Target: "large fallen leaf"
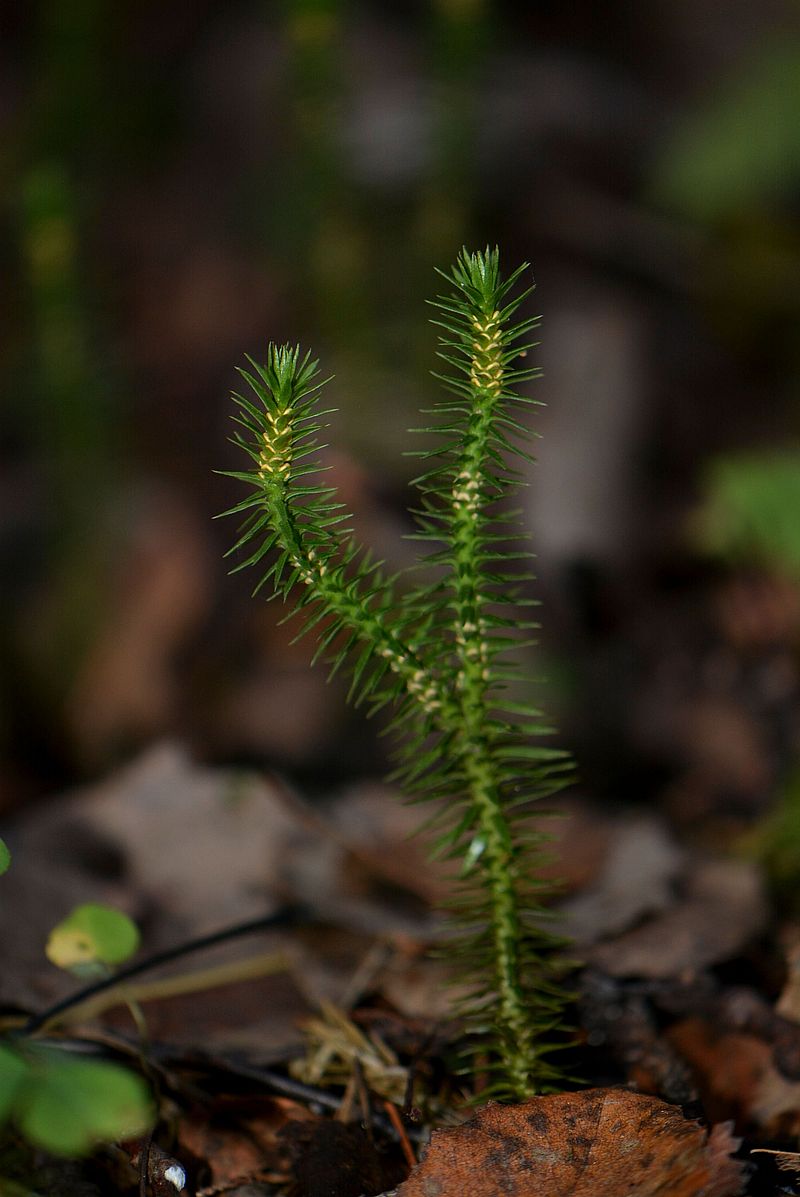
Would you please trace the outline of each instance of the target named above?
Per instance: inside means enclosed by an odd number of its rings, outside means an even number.
[[[511,1107],[490,1103],[458,1128],[435,1131],[425,1158],[397,1192],[400,1197],[495,1197],[624,1197],[735,1197],[743,1192],[742,1165],[730,1157],[738,1144],[724,1123],[713,1128],[710,1134],[662,1100],[621,1089],[599,1089],[541,1097]]]

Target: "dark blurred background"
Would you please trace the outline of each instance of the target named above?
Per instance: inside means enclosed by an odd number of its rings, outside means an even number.
[[[797,660],[800,560],[800,225],[800,9],[788,0],[649,0],[644,5],[466,0],[368,4],[331,0],[136,0],[40,0],[0,8],[1,383],[0,476],[0,809],[101,774],[159,737],[180,738],[201,759],[273,766],[313,789],[385,768],[385,744],[342,705],[342,686],[307,668],[309,645],[291,645],[276,605],[249,599],[253,578],[226,575],[233,523],[211,521],[242,492],[214,471],[240,465],[227,439],[236,365],[272,340],[300,341],[322,359],[337,414],[328,462],[362,536],[396,567],[409,558],[407,429],[434,396],[435,338],[424,303],[460,247],[499,243],[507,267],[531,260],[542,314],[540,460],[525,501],[537,548],[545,633],[537,667],[589,789],[623,798],[666,797],[684,818],[720,797],[756,808],[792,768],[800,741]]]

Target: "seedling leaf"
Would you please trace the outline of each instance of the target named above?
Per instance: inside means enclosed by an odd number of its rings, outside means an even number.
[[[111,1142],[141,1134],[151,1121],[152,1107],[147,1088],[141,1078],[119,1066],[108,1062],[69,1059],[64,1052],[48,1051],[38,1055],[31,1067],[28,1083],[23,1086],[15,1108],[16,1120],[20,1129],[31,1142],[55,1154],[69,1156],[86,1154],[99,1142]]]
[[[12,1117],[23,1135],[35,1146],[57,1155],[76,1156],[88,1153],[100,1142],[111,1142],[142,1134],[153,1120],[153,1105],[147,1086],[141,1077],[112,1062],[74,1058],[66,1051],[24,1042],[19,1046],[0,1045],[0,1122]]]
[[[59,967],[82,975],[122,963],[137,950],[139,943],[139,931],[131,919],[120,911],[97,904],[85,904],[74,909],[70,915],[52,930],[45,949],[48,959]]]

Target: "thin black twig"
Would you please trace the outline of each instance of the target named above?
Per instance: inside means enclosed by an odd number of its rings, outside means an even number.
[[[248,934],[302,923],[310,917],[306,908],[295,905],[285,905],[269,915],[236,924],[154,954],[119,970],[112,976],[88,985],[56,1003],[40,1013],[32,1016],[16,1034],[27,1036],[34,1034],[52,1020],[89,999],[145,972],[193,953]]]

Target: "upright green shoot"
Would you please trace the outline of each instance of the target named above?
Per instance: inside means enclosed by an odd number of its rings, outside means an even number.
[[[238,567],[263,566],[259,589],[267,583],[306,616],[303,631],[318,630],[317,657],[326,656],[333,670],[349,667],[352,699],[372,712],[391,707],[400,763],[397,776],[408,793],[435,803],[430,821],[438,830],[435,854],[463,864],[451,904],[451,954],[462,995],[453,1007],[467,1030],[467,1043],[488,1063],[493,1096],[520,1098],[558,1086],[559,1072],[549,1057],[557,1043],[565,996],[554,971],[557,942],[544,928],[542,866],[547,844],[530,804],[563,786],[571,764],[566,754],[538,742],[551,731],[538,711],[513,696],[523,682],[517,655],[534,623],[523,618],[529,557],[506,500],[522,483],[514,462],[531,460],[523,447],[529,433],[516,410],[535,403],[517,390],[538,373],[523,362],[537,319],[516,317],[531,289],[512,294],[527,265],[502,280],[497,250],[471,254],[464,250],[446,279],[450,290],[434,302],[447,397],[432,410],[433,424],[422,430],[434,443],[417,453],[424,463],[415,515],[426,573],[386,577],[356,543],[347,526],[350,518],[321,474],[318,452],[322,417],[317,364],[297,348],[269,346],[265,363],[240,372],[251,394],[237,396],[238,443],[252,459],[252,469],[232,473],[252,489],[232,511],[246,516],[233,552],[248,552]]]

